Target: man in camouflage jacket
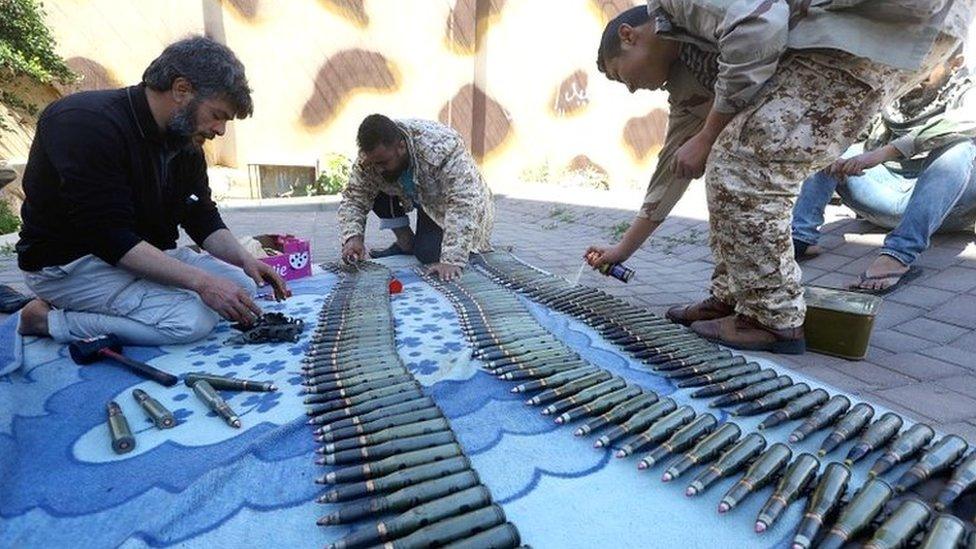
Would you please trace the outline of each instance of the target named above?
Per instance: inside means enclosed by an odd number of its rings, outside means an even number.
[[[360,153],[342,197],[338,212],[338,221],[344,260],[359,260],[367,257],[363,239],[367,214],[372,211],[381,218],[381,228],[394,230],[398,241],[389,249],[372,253],[376,257],[400,253],[415,255],[422,263],[430,264],[429,271],[445,279],[455,278],[466,264],[470,253],[491,250],[489,241],[494,219],[492,196],[463,140],[455,130],[434,121],[411,119],[393,120],[376,113],[367,117],[360,126],[357,137]],[[415,207],[417,211],[417,234],[410,229],[406,213]]]
[[[709,299],[668,311],[668,317],[707,338],[737,348],[793,353],[803,353],[805,305],[790,235],[790,213],[803,178],[832,161],[854,141],[880,107],[920,81],[936,64],[944,62],[965,35],[975,0],[834,0],[812,3],[807,0],[648,0],[646,7],[628,9],[606,27],[598,56],[598,67],[608,78],[624,83],[630,90],[667,88],[680,107],[683,125],[670,128],[663,150],[668,153],[666,175],[652,178],[643,209],[618,246],[588,248],[586,258],[593,265],[624,260],[652,233],[691,180],[705,174],[712,248],[715,264]],[[671,78],[688,74],[711,94],[693,93],[693,88]]]

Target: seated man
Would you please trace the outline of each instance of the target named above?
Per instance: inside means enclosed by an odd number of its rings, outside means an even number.
[[[494,211],[492,196],[463,140],[453,129],[433,121],[408,119],[394,121],[382,115],[374,114],[365,118],[358,129],[357,142],[360,153],[342,197],[338,212],[338,221],[343,245],[342,256],[345,260],[359,260],[369,257],[364,247],[365,218],[371,210],[381,219],[381,228],[394,230],[396,241],[389,249],[372,253],[373,258],[396,254],[413,254],[443,280],[455,279],[466,264],[470,253],[489,250]],[[417,209],[417,233],[410,229],[406,214],[414,205]]]
[[[844,204],[872,223],[892,230],[886,237],[879,255],[851,287],[856,290],[879,294],[887,293],[921,273],[912,267],[919,254],[928,248],[932,233],[967,230],[972,232],[976,223],[976,143],[976,81],[965,67],[961,50],[945,64],[936,68],[921,85],[886,108],[874,125],[866,142],[852,147],[845,156],[805,181],[793,212],[792,233],[797,259],[813,254],[809,248],[817,243],[826,205],[836,189]]]
[[[41,114],[24,176],[23,228],[16,249],[27,286],[40,297],[23,308],[19,331],[25,335],[50,336],[61,342],[114,332],[125,344],[154,345],[193,342],[209,333],[220,317],[247,324],[262,310],[251,300],[256,284],[272,283],[276,296],[282,299],[288,290],[273,269],[247,253],[223,223],[211,196],[202,144],[225,132],[226,121],[251,115],[252,103],[243,65],[227,47],[199,36],[171,44],[144,72],[142,84],[122,89],[77,93],[54,102]],[[176,247],[179,226],[209,254]]]

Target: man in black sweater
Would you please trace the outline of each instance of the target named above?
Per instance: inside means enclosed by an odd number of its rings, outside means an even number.
[[[127,344],[155,345],[189,342],[207,335],[221,317],[248,325],[262,310],[251,300],[257,285],[272,284],[276,298],[283,299],[288,289],[275,271],[249,254],[225,226],[211,198],[202,144],[224,133],[227,121],[251,115],[253,107],[243,65],[229,48],[203,37],[193,37],[171,44],[145,71],[141,85],[115,90],[75,93],[48,106],[40,117],[24,176],[23,228],[17,245],[18,261],[27,285],[40,297],[23,308],[19,330],[24,335],[50,336],[61,342],[113,332]],[[180,226],[207,254],[176,247]]]

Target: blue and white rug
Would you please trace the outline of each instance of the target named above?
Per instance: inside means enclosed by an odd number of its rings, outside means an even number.
[[[221,393],[245,424],[241,430],[228,427],[182,385],[166,389],[110,364],[74,365],[65,348],[47,340],[30,339],[24,347],[24,367],[0,378],[0,547],[137,547],[178,545],[182,547],[320,547],[348,533],[349,527],[317,527],[314,521],[332,509],[313,502],[323,489],[312,481],[326,471],[313,463],[314,444],[301,401],[300,361],[312,330],[307,330],[299,344],[225,345],[232,332],[224,322],[207,339],[193,345],[126,349],[129,355],[176,374],[199,370],[277,383],[278,393]],[[638,473],[635,458],[617,459],[592,447],[592,438],[573,437],[573,427],[559,426],[522,403],[526,396],[510,394],[510,385],[481,372],[459,330],[454,309],[444,297],[406,268],[397,272],[405,290],[392,298],[401,357],[444,411],[482,479],[527,542],[536,548],[639,547],[786,547],[803,506],[795,503],[776,526],[760,537],[752,533],[755,516],[771,490],[766,488],[723,517],[715,513],[716,504],[733,479],[727,479],[693,500],[682,496],[685,483],[660,483],[661,466]],[[588,360],[703,412],[707,402],[691,401],[666,380],[647,373],[586,326],[566,316],[529,303],[538,320]],[[294,296],[284,304],[263,304],[312,324],[335,279],[335,275],[320,274],[293,284]],[[120,404],[137,436],[136,450],[120,456],[110,450],[104,405],[112,399]],[[172,430],[155,430],[130,394],[141,387],[175,413],[180,424]],[[0,363],[12,359],[16,315],[0,327]],[[783,440],[795,422],[767,431],[770,443]],[[858,465],[852,486],[860,485],[872,460]],[[793,451],[814,451],[822,436],[816,436]],[[761,417],[737,422],[748,432]],[[797,381],[810,381],[789,371]],[[846,447],[831,456],[846,455]]]

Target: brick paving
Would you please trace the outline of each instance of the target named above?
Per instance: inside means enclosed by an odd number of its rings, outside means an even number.
[[[872,400],[942,429],[976,440],[976,244],[973,233],[934,236],[932,246],[918,261],[925,271],[922,276],[886,298],[876,322],[870,352],[864,361],[849,361],[812,353],[797,357],[768,356],[777,363],[841,389]],[[551,196],[572,196],[574,192],[553,188],[544,199],[528,199],[518,192],[498,197],[494,244],[509,248],[523,259],[545,270],[572,279],[577,275],[585,245],[606,243],[632,219],[633,210],[623,204],[609,208],[600,200],[573,204],[554,201]],[[579,282],[600,288],[660,313],[671,305],[703,298],[711,270],[702,190],[695,185],[673,215],[628,263],[639,274],[627,285],[585,270]],[[826,253],[802,264],[805,283],[844,288],[873,258],[884,232],[856,218],[844,207],[830,206],[822,245]],[[339,247],[335,232],[335,204],[308,204],[281,208],[238,208],[225,210],[224,218],[237,235],[279,231],[311,237],[314,260],[319,261],[336,258]],[[23,287],[12,255],[0,253],[0,283]],[[392,239],[379,232],[374,218],[368,228],[368,244],[384,248]]]

